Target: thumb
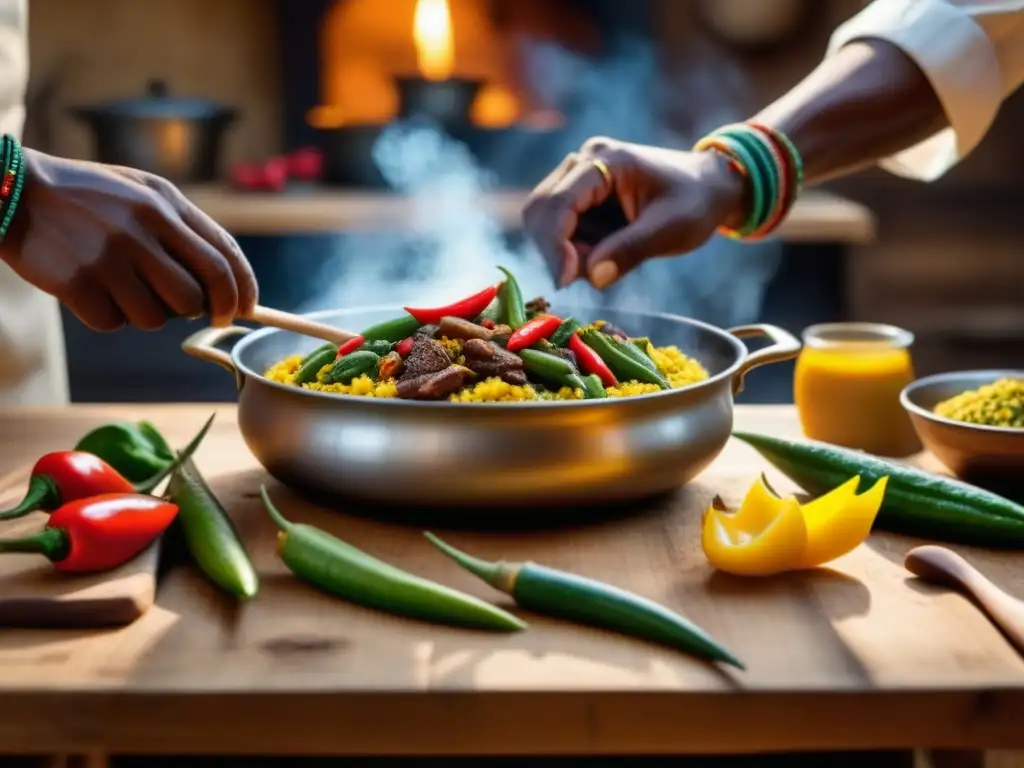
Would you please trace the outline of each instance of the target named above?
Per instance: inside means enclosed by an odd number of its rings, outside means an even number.
[[[637,219],[608,236],[595,245],[587,260],[586,271],[589,281],[598,289],[606,288],[647,259],[664,254],[663,242],[672,222],[671,212],[655,205],[645,209]]]

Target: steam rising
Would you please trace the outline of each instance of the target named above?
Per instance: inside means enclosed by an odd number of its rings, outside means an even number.
[[[780,247],[772,242],[749,246],[718,237],[686,257],[651,261],[607,291],[598,292],[582,280],[558,293],[545,264],[530,244],[511,245],[501,227],[477,202],[496,185],[494,177],[482,169],[468,149],[433,125],[421,122],[390,124],[374,147],[374,159],[388,183],[413,201],[412,221],[396,223],[396,232],[339,237],[310,289],[312,299],[303,310],[380,304],[439,303],[464,296],[500,279],[497,264],[513,269],[528,296],[543,294],[562,306],[604,306],[678,313],[724,326],[757,320],[765,288],[778,266]],[[633,40],[619,46],[616,53],[598,62],[574,55],[551,43],[525,43],[532,89],[547,103],[557,104],[566,116],[567,130],[554,136],[514,136],[502,147],[494,165],[526,170],[538,182],[565,154],[578,148],[591,135],[608,135],[627,141],[685,148],[713,127],[745,117],[744,83],[737,70],[706,51],[666,81],[660,73],[650,44]],[[675,124],[684,123],[687,136],[671,133],[661,121],[661,99],[679,113],[679,105],[694,105],[676,115]]]

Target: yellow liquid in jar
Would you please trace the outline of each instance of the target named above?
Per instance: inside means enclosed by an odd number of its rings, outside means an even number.
[[[900,391],[916,378],[908,349],[869,343],[849,343],[826,348],[804,347],[797,361],[794,386],[795,400],[804,434],[809,438],[884,456],[903,457],[919,451],[921,446],[909,418],[899,402]]]

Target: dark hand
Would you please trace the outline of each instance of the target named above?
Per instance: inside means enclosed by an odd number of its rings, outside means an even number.
[[[562,287],[585,275],[596,288],[605,288],[646,259],[689,252],[703,244],[722,225],[735,226],[743,207],[744,186],[741,178],[729,168],[725,159],[716,153],[706,152],[695,153],[624,143],[602,138],[589,140],[578,153],[570,154],[533,192],[524,209],[524,226],[547,260]],[[594,245],[574,239],[580,215],[606,201],[614,193],[630,223]],[[609,183],[593,162],[600,158],[611,173],[613,184]]]
[[[131,169],[57,158],[25,149],[25,186],[17,212],[0,251],[0,256],[24,279],[61,300],[87,327],[106,332],[129,324],[145,330],[159,329],[169,316],[196,317],[208,312],[214,325],[227,325],[234,317],[248,315],[257,302],[258,288],[251,268],[232,237],[186,199],[174,185],[157,176]]]

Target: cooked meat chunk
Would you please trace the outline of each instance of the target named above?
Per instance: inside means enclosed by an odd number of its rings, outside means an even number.
[[[551,304],[542,296],[533,299],[526,303],[525,308],[529,316],[532,316],[546,313],[550,310]]]
[[[399,397],[405,399],[439,399],[457,390],[467,383],[474,375],[472,371],[462,366],[451,365],[441,371],[422,374],[413,378],[399,380],[397,384],[397,392]]]
[[[463,354],[468,368],[478,375],[484,377],[498,377],[510,384],[517,385],[525,385],[527,381],[522,359],[517,355],[508,351],[494,343],[478,339],[472,339],[465,342],[463,346]]]
[[[489,342],[493,337],[493,331],[471,321],[455,317],[446,316],[442,318],[438,331],[441,336],[456,339],[481,339]]]
[[[401,376],[402,379],[412,379],[425,374],[436,373],[445,369],[451,364],[451,360],[445,348],[438,342],[425,336],[420,336],[415,339],[411,350],[404,363],[404,370]]]

